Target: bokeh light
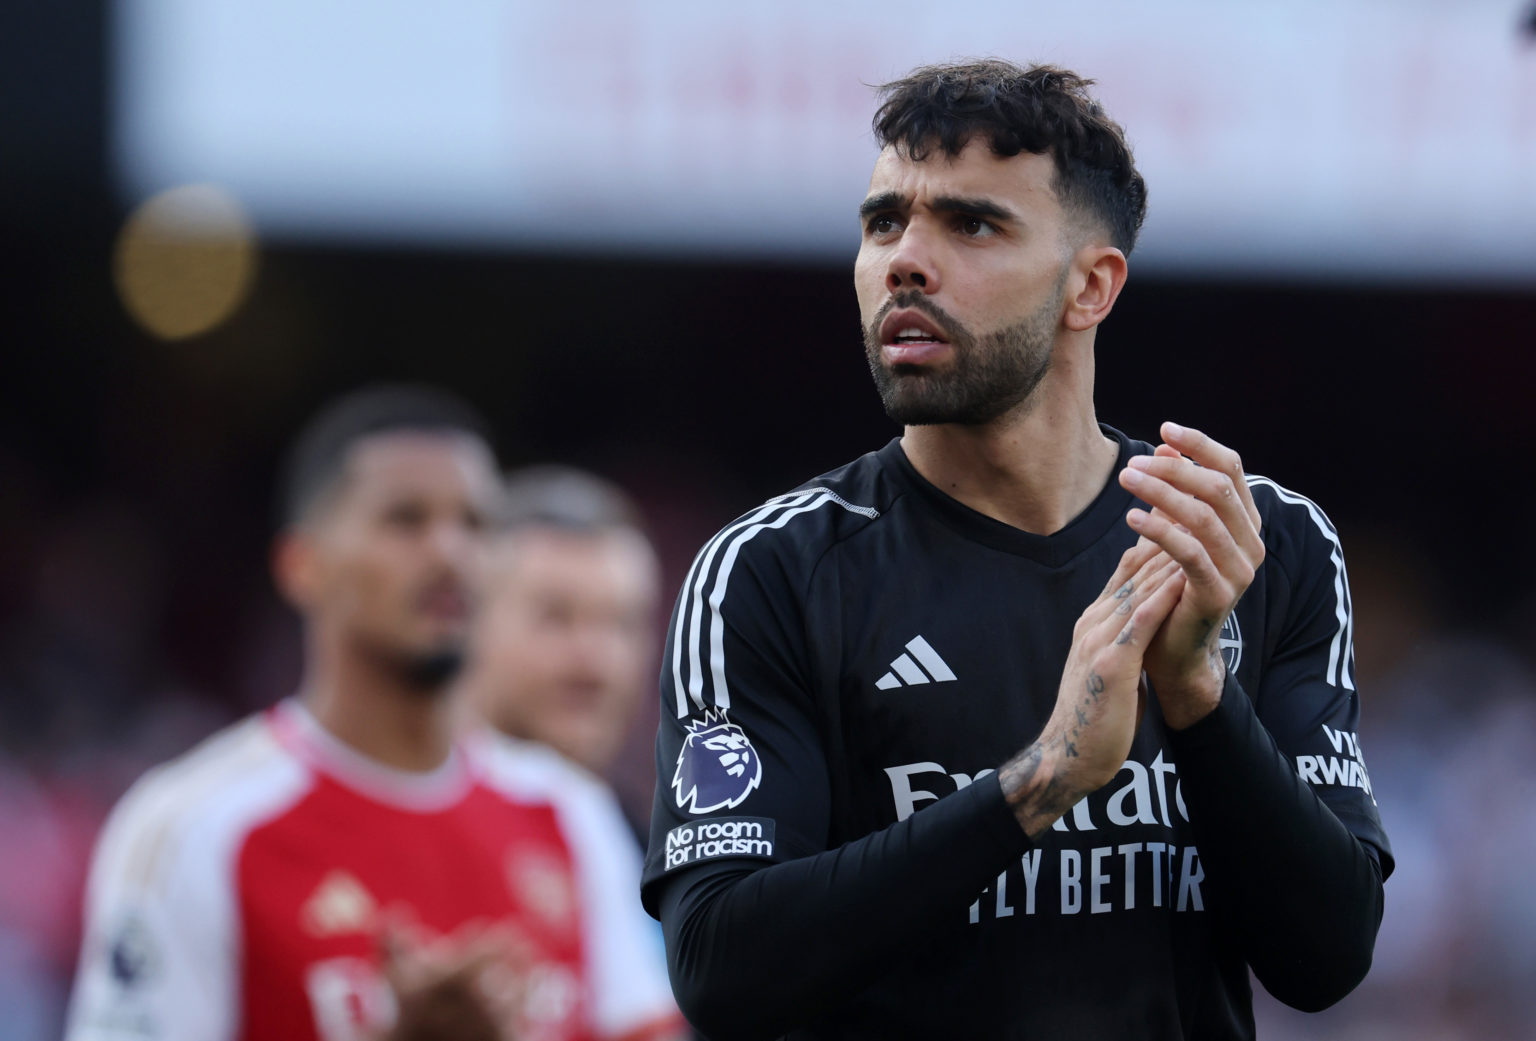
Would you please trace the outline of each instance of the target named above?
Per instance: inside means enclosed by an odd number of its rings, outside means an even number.
[[[123,305],[136,322],[152,335],[167,340],[179,340],[205,333],[228,319],[247,297],[256,272],[258,251],[252,226],[239,202],[227,192],[212,184],[193,184],[172,188],[147,199],[129,216],[117,240],[113,261],[114,282]]]

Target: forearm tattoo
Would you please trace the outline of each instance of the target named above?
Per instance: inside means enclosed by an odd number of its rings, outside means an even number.
[[[1044,753],[1047,747],[1057,742],[1066,758],[1080,758],[1077,741],[1089,724],[1088,705],[1098,701],[1107,687],[1103,678],[1095,672],[1090,672],[1085,682],[1085,696],[1082,706],[1074,709],[1075,725],[1062,735],[1044,735],[1027,749],[1006,763],[999,772],[999,780],[1006,799],[1026,833],[1033,839],[1042,834],[1080,798],[1081,794],[1065,784],[1045,766]]]

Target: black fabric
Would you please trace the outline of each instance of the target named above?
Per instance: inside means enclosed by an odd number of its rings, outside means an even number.
[[[1207,869],[1214,902],[1225,911],[1223,926],[1271,995],[1296,1008],[1314,1012],[1335,1003],[1358,984],[1370,966],[1374,940],[1383,912],[1380,855],[1372,846],[1359,842],[1291,768],[1235,680],[1229,677],[1218,709],[1186,730],[1169,733],[1169,743],[1187,781],[1191,826]]]
[[[943,916],[962,910],[996,873],[999,865],[1024,854],[1030,845],[1005,802],[995,776],[988,776],[925,812],[832,850],[755,871],[702,870],[666,888],[662,910],[675,988],[695,1025],[710,1037],[773,1038],[874,981],[913,937],[941,925]],[[899,915],[890,913],[893,895],[913,894]]]
[[[922,480],[895,442],[744,516],[703,548],[677,600],[663,663],[657,794],[642,897],[664,923],[674,984],[684,1010],[711,1038],[1032,1037],[1244,1038],[1253,1035],[1247,965],[1284,1001],[1315,1008],[1351,988],[1368,961],[1391,859],[1360,754],[1350,645],[1351,605],[1336,533],[1315,505],[1261,478],[1252,481],[1269,555],[1222,636],[1231,679],[1218,712],[1183,734],[1168,734],[1152,702],[1121,773],[1030,845],[1008,812],[990,772],[1036,738],[1054,703],[1073,624],[1135,537],[1122,519],[1135,500],[1112,479],[1082,515],[1051,537],[1026,534],[968,509]],[[1151,447],[1104,428],[1120,444],[1120,462]]]

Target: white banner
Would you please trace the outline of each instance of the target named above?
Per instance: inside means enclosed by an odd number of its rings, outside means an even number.
[[[125,193],[134,199],[172,184],[212,180],[238,196],[266,235],[328,240],[365,238],[514,248],[849,259],[857,246],[857,210],[873,159],[870,88],[924,62],[974,54],[1059,63],[1096,79],[1104,105],[1125,126],[1150,189],[1151,209],[1136,263],[1165,272],[1536,283],[1536,46],[1518,33],[1522,4],[1513,0],[1160,0],[1103,0],[1091,6],[993,0],[916,4],[877,0],[724,4],[711,0],[549,2],[377,0],[118,0],[118,164]]]

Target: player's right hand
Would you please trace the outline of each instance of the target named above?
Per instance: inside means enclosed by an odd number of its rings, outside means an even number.
[[[1127,550],[1103,591],[1077,620],[1054,710],[1039,739],[999,771],[1004,792],[1026,832],[1033,838],[1043,833],[1078,800],[1112,780],[1128,755],[1141,716],[1142,666],[1147,647],[1177,601],[1186,579],[1178,563],[1144,538]]]
[[[513,968],[519,959],[515,939],[502,927],[472,925],[447,938],[425,943],[401,925],[390,925],[383,934],[384,974],[396,999],[397,1019],[383,1041],[516,1041],[513,1025],[521,1011],[524,977]]]

